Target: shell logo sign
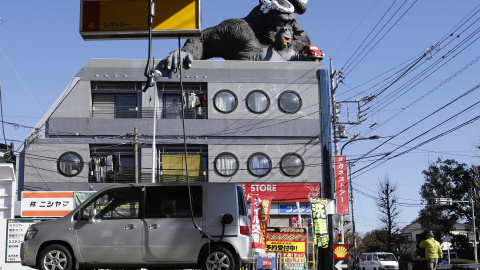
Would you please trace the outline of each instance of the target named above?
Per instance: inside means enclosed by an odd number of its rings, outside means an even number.
[[[348,259],[348,246],[346,245],[334,245],[333,254],[334,252],[334,259],[337,260],[344,260]]]

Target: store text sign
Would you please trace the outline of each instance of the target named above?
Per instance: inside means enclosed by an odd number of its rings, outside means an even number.
[[[334,162],[335,166],[335,183],[336,205],[336,210],[337,214],[349,214],[349,205],[348,190],[347,175],[346,156],[335,156]]]
[[[265,196],[273,197],[273,202],[308,202],[310,198],[316,198],[320,197],[320,183],[237,183],[244,188],[245,193],[246,197],[246,201],[250,201],[252,197],[252,194],[257,194]]]
[[[22,192],[21,209],[21,217],[60,217],[64,216],[69,213],[74,209],[74,191],[67,191],[63,192],[59,191],[39,191],[27,192]]]
[[[267,230],[266,252],[296,253],[306,253],[307,232],[305,228],[298,228],[284,227],[280,228],[269,227]]]

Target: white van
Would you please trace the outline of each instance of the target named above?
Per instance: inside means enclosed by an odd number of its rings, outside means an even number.
[[[372,252],[370,253],[363,253],[361,256],[360,266],[361,270],[398,270],[399,266],[398,262],[396,258],[392,253],[382,252]]]
[[[25,240],[21,245],[21,259],[22,265],[45,270],[93,268],[193,268],[206,270],[216,268],[232,270],[237,269],[251,260],[251,240],[244,192],[241,186],[233,183],[196,183],[189,186],[183,183],[114,185],[97,192],[64,217],[31,225],[25,236]]]

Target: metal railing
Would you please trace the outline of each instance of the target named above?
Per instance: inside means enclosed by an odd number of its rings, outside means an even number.
[[[109,106],[94,106],[91,110],[91,118],[102,118],[106,119],[121,118],[153,118],[154,114],[154,107],[141,107],[143,108],[128,106],[117,106],[113,107]],[[157,119],[182,119],[183,115],[182,112],[182,108],[175,107],[171,108],[167,107],[161,107],[156,109],[156,115]],[[183,108],[185,119],[208,119],[208,111],[207,107],[195,107],[193,108]]]

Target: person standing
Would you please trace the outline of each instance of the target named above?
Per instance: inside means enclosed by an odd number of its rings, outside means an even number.
[[[437,265],[439,257],[441,260],[443,257],[443,255],[441,247],[439,242],[435,240],[433,236],[434,236],[432,232],[428,232],[426,236],[426,239],[421,241],[418,247],[425,248],[425,255],[428,267],[428,270],[436,270]]]

